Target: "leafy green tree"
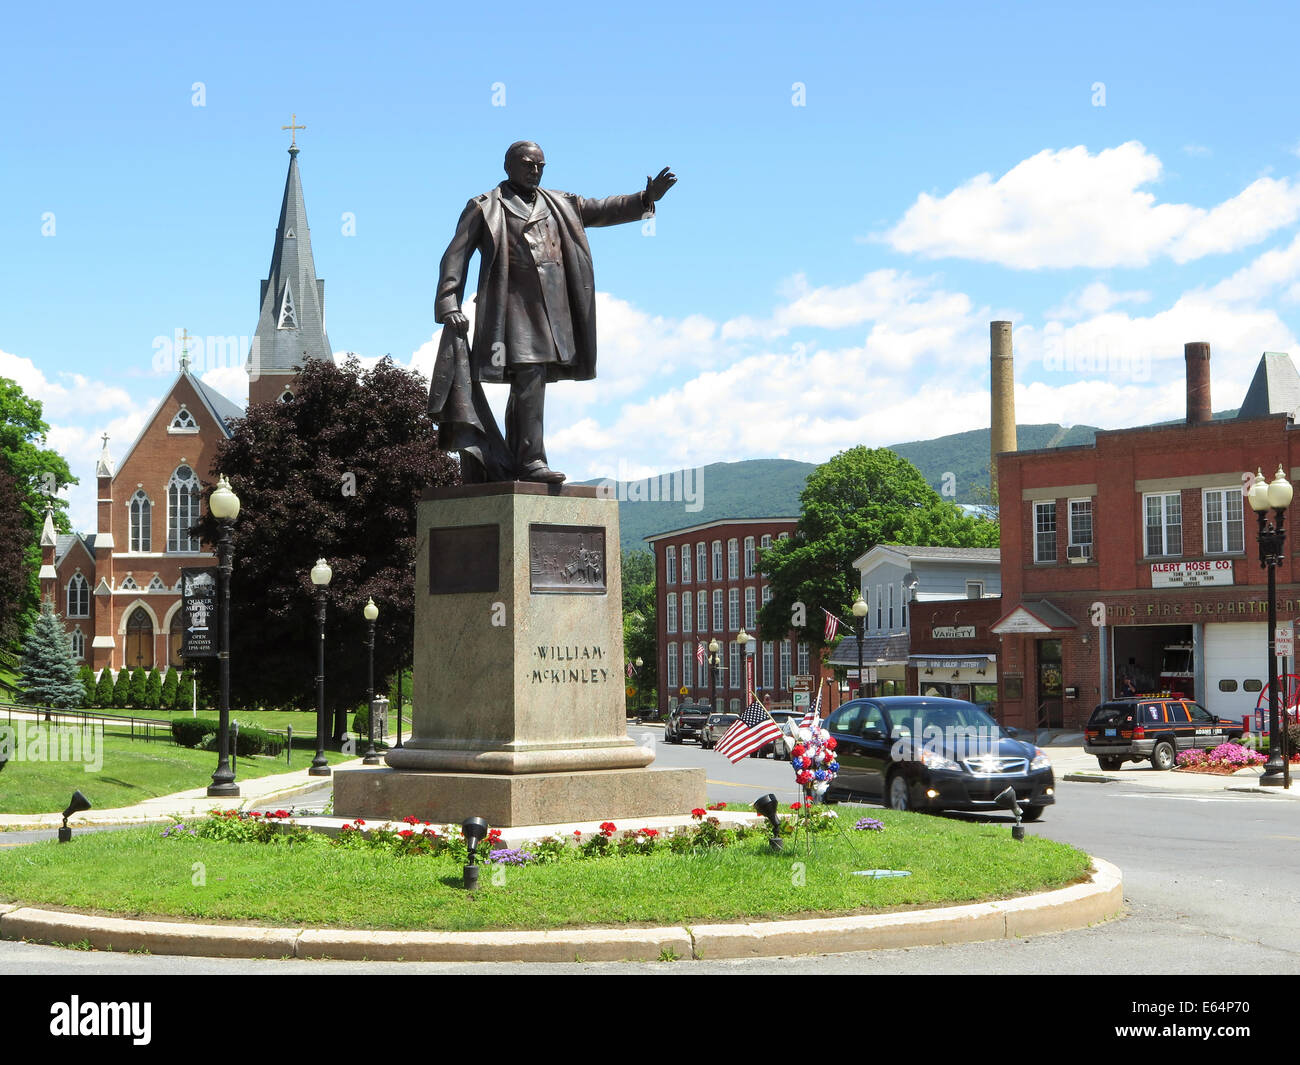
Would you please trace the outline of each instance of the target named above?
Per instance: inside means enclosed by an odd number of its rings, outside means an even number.
[[[114,687],[112,671],[106,666],[101,672],[96,686],[93,705],[98,708],[111,710],[114,706]]]
[[[656,633],[657,618],[654,558],[647,550],[624,551],[622,558],[622,594],[624,649],[626,662],[633,665],[639,656],[644,662],[628,683],[637,688],[634,708],[655,702],[657,687],[657,672]]]
[[[40,596],[38,575],[40,564],[39,536],[47,506],[53,506],[56,528],[63,533],[71,530],[66,515],[67,501],[55,495],[64,486],[77,483],[63,457],[44,446],[49,427],[43,420],[41,403],[27,396],[15,381],[0,376],[0,457],[15,480],[19,503],[18,509],[25,532],[20,541],[24,548],[26,564],[20,571],[26,577],[14,621],[15,631],[25,631],[34,621],[39,609]],[[10,533],[4,516],[11,504],[0,498],[0,546]],[[9,558],[0,558],[6,568],[10,565]]]
[[[17,479],[10,469],[8,459],[0,453],[0,655],[7,655],[16,644],[18,637],[26,627],[23,620],[28,611],[32,583],[37,571],[33,564],[39,565],[39,549],[32,552],[38,538],[24,510],[24,497]],[[11,669],[14,661],[0,659]]]
[[[231,679],[234,705],[307,708],[316,705],[314,678],[319,640],[310,571],[317,558],[325,558],[334,572],[327,593],[327,698],[334,711],[334,737],[339,740],[347,726],[346,711],[364,700],[367,669],[363,607],[370,596],[380,608],[375,649],[375,675],[383,678],[408,665],[414,630],[415,517],[420,496],[428,486],[460,483],[458,465],[439,445],[427,411],[427,384],[386,358],[366,372],[354,358],[341,367],[312,359],[297,377],[291,402],[254,405],[219,448],[210,471],[213,478],[224,471],[243,506],[232,528],[233,553]],[[219,524],[208,514],[200,528],[204,541],[216,544]],[[201,671],[213,677],[216,669],[206,662]]]
[[[997,546],[998,526],[982,519],[968,517],[954,504],[941,498],[913,465],[889,450],[858,446],[835,456],[811,473],[801,496],[801,512],[796,533],[787,540],[778,540],[761,556],[760,567],[768,577],[773,595],[758,617],[763,639],[783,639],[792,628],[814,647],[825,646],[822,608],[844,620],[851,616],[849,608],[858,589],[858,574],[851,563],[879,543],[939,546]]]
[[[145,709],[154,710],[159,709],[162,684],[162,679],[156,667],[149,671],[146,678],[143,705]]]
[[[84,691],[67,634],[51,603],[43,601],[38,615],[24,637],[20,668],[21,699],[24,703],[61,709],[77,708],[82,702]]]

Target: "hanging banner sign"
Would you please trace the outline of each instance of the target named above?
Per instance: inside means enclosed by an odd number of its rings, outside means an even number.
[[[216,657],[218,652],[217,643],[218,603],[217,597],[218,567],[185,567],[181,569],[183,628],[181,655],[186,658]]]

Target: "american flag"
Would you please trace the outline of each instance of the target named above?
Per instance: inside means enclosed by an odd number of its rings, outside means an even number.
[[[801,728],[808,728],[817,727],[820,720],[820,713],[822,702],[822,689],[819,687],[816,699],[809,712],[799,722]]]
[[[697,663],[702,664],[705,662],[706,654],[706,645],[703,641],[697,643],[696,658]]]
[[[715,750],[726,757],[734,764],[754,751],[779,737],[780,730],[761,703],[755,698],[716,744]]]
[[[823,612],[825,616],[824,641],[828,643],[835,638],[840,623],[838,618],[835,617],[823,608]]]
[[[629,679],[633,677],[635,673],[635,666],[630,662],[626,664],[626,674]]]

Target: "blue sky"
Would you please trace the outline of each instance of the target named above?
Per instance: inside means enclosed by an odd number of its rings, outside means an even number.
[[[43,401],[56,445],[83,482],[71,491],[75,524],[93,528],[93,462],[102,431],[120,456],[171,379],[154,368],[155,341],[184,328],[196,336],[252,336],[284,180],[289,115],[298,114],[304,188],[332,344],[371,359],[386,354],[427,373],[437,335],[432,306],[438,263],[465,200],[497,183],[505,145],[528,137],[547,151],[546,185],[591,196],[636,190],[664,164],[679,175],[648,235],[636,224],[592,232],[601,325],[598,380],[548,390],[548,448],[553,465],[575,478],[631,475],[757,456],[819,461],[858,442],[875,446],[987,425],[989,319],[1015,322],[1017,419],[1120,427],[1183,414],[1182,343],[1211,342],[1213,406],[1236,407],[1263,350],[1294,351],[1300,295],[1300,134],[1294,78],[1275,46],[1294,39],[1298,20],[1282,3],[1239,6],[1228,20],[1214,5],[747,4],[493,6],[487,15],[441,5],[103,7],[72,3],[51,13],[13,12],[0,56],[0,370]],[[211,367],[203,376],[239,402],[247,390],[237,368]]]

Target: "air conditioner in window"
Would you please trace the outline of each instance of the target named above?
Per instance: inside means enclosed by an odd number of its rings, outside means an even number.
[[[1067,557],[1071,563],[1080,563],[1091,560],[1091,544],[1073,544],[1067,546]]]

